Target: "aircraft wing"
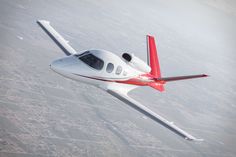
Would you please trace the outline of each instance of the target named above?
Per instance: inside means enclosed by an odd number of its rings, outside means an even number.
[[[107,87],[106,91],[110,94],[127,104],[131,107],[135,109],[143,114],[148,117],[157,122],[163,126],[167,128],[175,133],[180,136],[187,140],[194,141],[203,141],[203,139],[198,139],[186,132],[178,127],[172,122],[170,122],[161,116],[151,110],[145,106],[128,96],[128,94],[127,90],[123,90],[120,85],[117,85],[118,88],[116,88],[116,86]]]
[[[61,49],[66,55],[76,54],[76,51],[69,45],[67,40],[66,40],[51,26],[49,21],[43,20],[38,20],[37,22],[39,25],[50,37]]]

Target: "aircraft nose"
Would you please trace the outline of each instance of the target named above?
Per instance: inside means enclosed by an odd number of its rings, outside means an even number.
[[[55,71],[60,73],[61,71],[65,71],[67,70],[66,67],[72,64],[74,64],[74,62],[73,58],[69,57],[65,57],[65,58],[58,59],[54,61],[50,64],[50,68]]]
[[[60,59],[53,61],[50,65],[50,67],[51,69],[56,71],[62,69],[63,68],[65,64],[63,60],[64,59]]]

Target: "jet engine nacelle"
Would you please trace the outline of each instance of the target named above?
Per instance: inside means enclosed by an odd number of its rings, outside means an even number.
[[[122,57],[129,65],[138,70],[143,72],[148,73],[151,71],[151,68],[143,61],[137,57],[133,54],[124,53],[123,52]]]

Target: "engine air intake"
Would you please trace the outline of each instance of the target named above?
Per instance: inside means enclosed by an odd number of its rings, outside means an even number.
[[[130,62],[132,60],[132,56],[131,55],[127,53],[123,53],[122,57],[127,61]]]

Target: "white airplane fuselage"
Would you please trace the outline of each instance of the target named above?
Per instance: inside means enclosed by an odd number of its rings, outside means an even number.
[[[50,64],[51,69],[56,72],[68,78],[99,87],[106,85],[111,82],[116,82],[123,83],[121,82],[127,83],[125,82],[133,78],[139,78],[140,75],[145,74],[145,73],[136,69],[132,67],[128,64],[121,58],[114,54],[108,51],[104,50],[89,50],[82,54],[80,53],[77,55],[72,55],[58,59],[54,61]],[[91,54],[95,56],[99,59],[101,60],[103,65],[98,68],[97,69],[90,66],[81,60],[80,57],[84,56],[90,54]],[[110,69],[108,69],[108,64],[110,64]]]

